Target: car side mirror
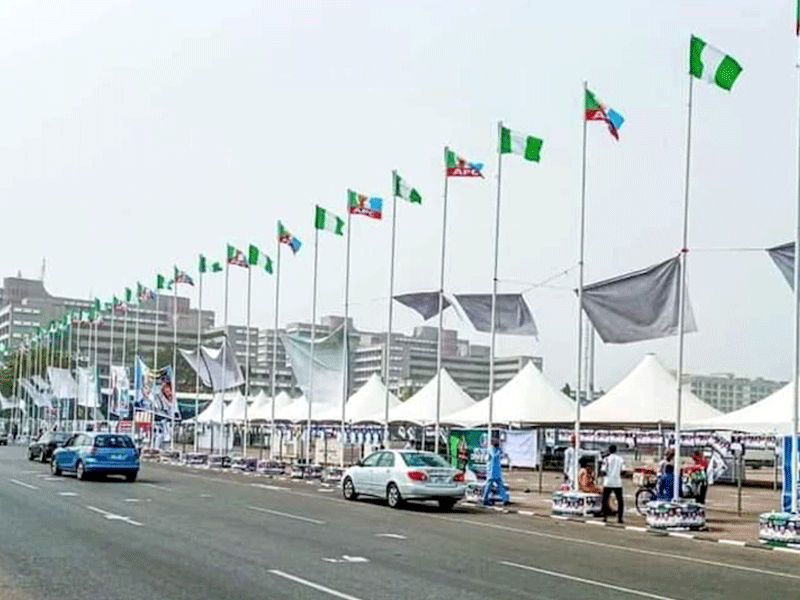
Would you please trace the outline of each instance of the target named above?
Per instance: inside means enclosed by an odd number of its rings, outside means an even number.
[[[363,460],[359,460],[356,464],[356,466],[361,467],[365,466],[364,465]]]

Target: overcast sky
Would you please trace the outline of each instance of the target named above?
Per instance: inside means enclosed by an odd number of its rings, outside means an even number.
[[[139,280],[149,285],[175,263],[195,274],[198,251],[221,261],[226,243],[256,244],[274,255],[275,220],[282,219],[305,243],[298,257],[283,251],[281,322],[310,319],[314,201],[344,216],[346,188],[388,196],[393,167],[424,194],[423,206],[398,205],[397,292],[438,289],[442,190],[442,148],[446,143],[466,158],[486,164],[487,180],[451,180],[446,289],[464,292],[490,291],[497,120],[545,139],[541,164],[504,160],[500,274],[502,291],[519,291],[577,264],[583,81],[626,118],[618,144],[600,123],[589,123],[587,198],[587,283],[662,261],[679,251],[686,136],[689,37],[692,32],[737,58],[745,68],[731,94],[698,81],[695,89],[688,287],[699,330],[686,338],[686,370],[788,379],[791,373],[791,290],[764,252],[700,252],[712,248],[762,248],[792,240],[797,192],[798,73],[795,67],[794,0],[763,2],[742,0],[649,2],[618,0],[611,5],[565,0],[458,2],[403,1],[231,2],[174,1],[40,2],[6,0],[0,6],[0,192],[5,214],[0,242],[0,274],[37,276],[43,256],[47,261],[46,286],[55,295],[107,298]],[[499,338],[499,354],[534,353],[544,356],[546,375],[559,386],[575,379],[575,271],[527,294],[540,330],[540,340]],[[390,223],[353,217],[351,295],[357,328],[382,330],[386,328]],[[597,345],[597,380],[602,387],[612,385],[650,351],[675,368],[676,338],[621,346]],[[323,233],[320,256],[319,315],[342,312],[345,241]],[[274,278],[254,272],[254,325],[270,326],[273,320]],[[231,270],[230,322],[245,322],[245,272]],[[222,312],[223,278],[208,276],[204,305]],[[396,328],[407,333],[421,321],[413,312],[396,306]],[[445,322],[479,344],[489,341],[449,316]]]

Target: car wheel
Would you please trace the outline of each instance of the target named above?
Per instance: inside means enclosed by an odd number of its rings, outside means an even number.
[[[458,500],[454,498],[440,498],[438,501],[439,507],[443,510],[449,511],[454,507]]]
[[[50,463],[51,469],[51,473],[55,476],[60,476],[62,473],[61,469],[58,466],[56,462],[56,458],[52,456]]]
[[[129,473],[125,475],[125,478],[126,482],[131,483],[135,482],[137,478],[138,472],[137,470],[137,472]]]
[[[343,497],[347,500],[357,500],[358,495],[355,490],[353,482],[351,478],[347,477],[343,483]]]
[[[29,449],[28,454],[28,459],[29,461],[33,461],[34,460],[34,456],[32,450]]]
[[[82,480],[86,480],[87,478],[87,474],[85,471],[84,464],[80,461],[79,460],[76,466],[76,475],[77,479]]]
[[[387,487],[387,501],[388,505],[392,508],[401,508],[403,501],[399,489],[395,483],[390,483]]]

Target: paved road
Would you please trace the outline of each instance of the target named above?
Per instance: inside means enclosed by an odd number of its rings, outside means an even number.
[[[447,514],[432,506],[419,506],[396,512],[377,502],[345,502],[337,491],[299,483],[146,464],[137,483],[127,484],[120,480],[81,482],[69,477],[51,478],[45,465],[25,461],[21,448],[0,448],[0,600],[98,599],[199,600],[288,598],[377,600],[404,597],[440,599],[532,598],[546,600],[571,600],[584,597],[609,599],[712,600],[800,598],[800,556],[670,538],[655,538],[641,533],[483,511],[465,506]]]

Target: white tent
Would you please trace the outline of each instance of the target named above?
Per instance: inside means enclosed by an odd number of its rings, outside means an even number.
[[[677,383],[675,378],[658,360],[654,354],[648,354],[626,377],[600,398],[584,409],[582,415],[582,424],[627,425],[673,425],[676,419]],[[682,394],[682,422],[687,423],[721,415],[720,412],[689,392],[684,390]]]
[[[528,362],[508,383],[494,393],[492,416],[492,424],[506,425],[519,423],[523,424],[566,423],[573,422],[575,417],[575,405],[573,401],[554,387],[532,363]],[[487,398],[467,408],[445,416],[442,420],[448,423],[470,426],[487,424],[489,415],[489,399]]]
[[[437,378],[435,375],[426,385],[410,398],[395,408],[389,411],[389,422],[405,422],[423,426],[432,425],[436,420]],[[441,371],[440,421],[444,423],[443,417],[474,405],[475,401],[460,388],[444,368]]]
[[[296,423],[303,423],[307,421],[308,417],[308,403],[305,396],[301,396],[289,405],[280,409],[276,409],[275,420],[280,421]],[[312,407],[312,420],[317,421],[317,416],[330,409],[330,405],[320,405],[314,404]]]
[[[224,415],[225,423],[242,423],[245,419],[245,408],[247,405],[247,398],[241,393],[237,392],[228,406],[226,407]]]
[[[272,400],[264,394],[263,399],[260,393],[251,408],[252,414],[250,421],[266,422],[270,422],[272,415]],[[276,418],[282,408],[286,408],[295,401],[284,391],[280,391],[276,397],[275,402]]]
[[[386,389],[379,375],[373,374],[361,388],[349,397],[345,407],[345,422],[350,423],[360,423],[367,422],[380,423],[384,422],[386,395]],[[342,411],[341,406],[333,406],[318,416],[318,421],[342,422]],[[400,405],[400,401],[394,394],[389,393],[389,410]]]
[[[214,395],[212,402],[198,415],[195,421],[199,423],[212,424],[220,424],[220,406],[222,403],[222,394],[219,393]]]
[[[792,418],[793,384],[790,383],[769,396],[755,403],[732,412],[701,420],[692,420],[687,423],[688,428],[708,430],[727,430],[754,433],[777,434],[789,434],[792,429]]]

